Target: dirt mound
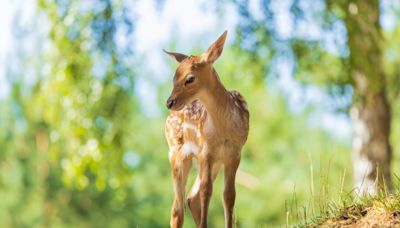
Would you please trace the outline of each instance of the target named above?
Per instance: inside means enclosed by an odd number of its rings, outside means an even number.
[[[375,204],[370,207],[362,209],[353,207],[348,208],[337,218],[326,221],[319,227],[353,227],[357,228],[378,227],[400,227],[400,212],[388,212],[385,208]]]

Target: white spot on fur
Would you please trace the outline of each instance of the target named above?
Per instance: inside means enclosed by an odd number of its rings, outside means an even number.
[[[171,150],[171,148],[168,152],[168,157],[170,162],[171,162],[173,154],[174,154],[174,150]]]
[[[184,123],[183,126],[184,129],[190,129],[196,132],[198,131],[198,130],[197,126],[196,126],[192,124]]]
[[[189,155],[191,153],[195,154],[196,156],[198,152],[198,147],[195,143],[188,141],[189,142],[185,142],[182,148],[182,153],[185,155]]]

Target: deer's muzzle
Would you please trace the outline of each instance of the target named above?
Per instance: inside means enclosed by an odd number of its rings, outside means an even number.
[[[171,97],[167,100],[166,105],[168,109],[171,109],[173,107],[176,102],[176,100],[171,98]]]

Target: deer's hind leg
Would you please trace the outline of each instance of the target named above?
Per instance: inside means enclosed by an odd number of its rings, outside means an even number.
[[[236,195],[235,184],[235,180],[236,174],[240,161],[240,151],[238,152],[239,156],[236,157],[234,156],[227,160],[224,165],[224,185],[223,200],[225,219],[225,228],[229,228],[233,227],[233,213]]]
[[[199,174],[196,179],[191,189],[187,199],[188,205],[192,215],[197,227],[200,227],[201,219],[201,208],[200,191],[201,181],[200,174]],[[219,164],[215,164],[212,168],[212,181],[214,181],[221,167],[221,165]]]
[[[172,175],[174,191],[174,198],[173,205],[171,211],[171,215],[170,226],[173,228],[179,228],[183,226],[185,210],[185,204],[184,200],[185,194],[185,188],[189,172],[192,166],[192,158],[188,156],[183,156],[180,152],[175,153],[171,160],[172,171]]]

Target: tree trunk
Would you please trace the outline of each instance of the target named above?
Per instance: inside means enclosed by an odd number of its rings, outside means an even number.
[[[392,185],[390,167],[391,159],[390,132],[391,118],[390,105],[387,99],[386,92],[386,83],[382,63],[382,48],[381,50],[382,38],[379,22],[379,4],[378,0],[356,0],[345,4],[346,16],[345,21],[348,34],[348,42],[350,50],[350,65],[354,91],[353,104],[350,113],[353,123],[353,156],[354,174],[356,191],[357,195],[374,194],[385,186],[390,189]]]

